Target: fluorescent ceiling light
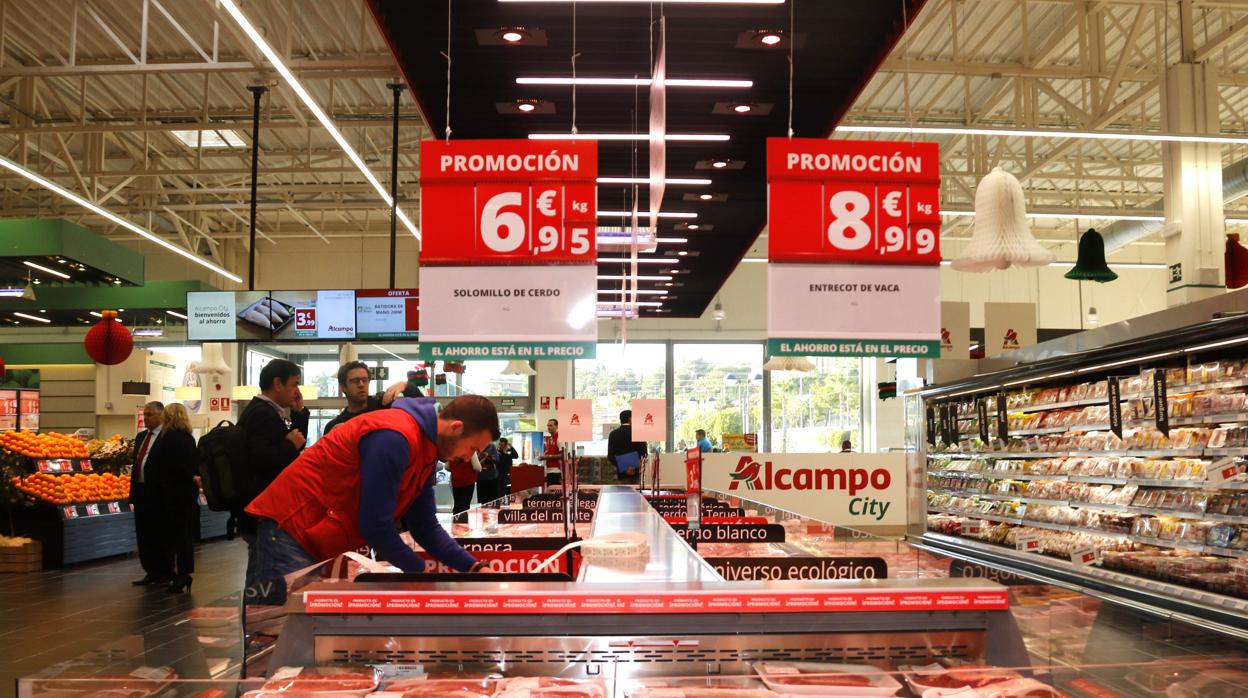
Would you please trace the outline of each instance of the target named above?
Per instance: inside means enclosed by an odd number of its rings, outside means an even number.
[[[236,132],[232,130],[175,130],[171,132],[174,137],[189,147],[210,148],[230,147],[235,148],[242,148],[247,146],[246,141]]]
[[[730,5],[779,5],[784,4],[785,0],[663,0],[667,4],[707,4]],[[583,4],[650,4],[653,0],[497,0],[501,3],[562,3],[579,2]]]
[[[626,280],[649,281],[671,281],[672,277],[668,275],[597,275],[597,280]]]
[[[555,77],[518,77],[515,82],[520,85],[597,86],[649,86],[651,82],[650,78]],[[707,79],[688,79],[666,78],[664,84],[668,87],[709,87],[732,88],[753,88],[753,80]]]
[[[1045,219],[1068,220],[1077,218],[1122,221],[1144,221],[1165,222],[1165,217],[1158,215],[1140,215],[1087,212],[1056,213],[1052,212],[1027,212],[1025,217],[1035,219]],[[975,213],[971,211],[942,211],[940,215],[974,217]]]
[[[1187,135],[1139,132],[1090,131],[1070,131],[952,127],[922,126],[842,125],[834,129],[839,133],[913,134],[936,135],[972,135],[1078,139],[1194,143],[1204,143],[1237,145],[1248,144],[1248,137]]]
[[[1107,263],[1112,267],[1125,268],[1154,269],[1168,269],[1168,265],[1163,263],[1122,262],[1115,262],[1111,261]],[[1046,265],[1052,267],[1071,267],[1075,266],[1075,262],[1056,261]],[[952,264],[952,260],[943,260],[939,263],[943,266],[948,266]]]
[[[24,261],[23,264],[38,271],[58,277],[67,280],[71,278],[70,275],[64,273],[29,261]]]
[[[597,305],[608,308],[625,306],[626,307],[662,307],[663,301],[599,301]]]
[[[1248,337],[1240,337],[1238,338],[1230,339],[1201,345],[1185,349],[1185,353],[1192,353],[1208,349],[1224,346],[1248,342]]]
[[[163,329],[157,328],[136,328],[132,330],[132,336],[139,337],[160,337],[164,334]]]
[[[1135,363],[1141,363],[1174,355],[1180,353],[1178,349],[1149,355],[1144,357],[1134,358],[1082,368],[1077,370],[1078,373],[1086,373],[1108,368]]]
[[[182,313],[171,310],[164,311],[169,315],[179,319],[186,320],[188,319],[186,315],[182,314]]]
[[[683,244],[688,242],[688,238],[670,237],[656,237],[655,242],[659,244]]]
[[[676,265],[680,261],[675,259],[655,258],[641,258],[634,260],[630,258],[606,257],[601,257],[596,260],[599,264],[617,263],[626,264],[632,263],[645,264]]]
[[[666,296],[669,292],[664,289],[642,289],[632,290],[610,289],[599,289],[598,292],[601,295],[634,295],[659,295]]]
[[[630,133],[531,133],[527,137],[532,140],[587,140],[610,141],[650,141],[649,133],[634,134]],[[664,136],[666,141],[711,142],[724,142],[730,139],[729,134],[680,134],[668,133]]]
[[[768,258],[744,258],[740,261],[747,263],[766,263],[769,261]]]
[[[100,313],[95,311],[89,311],[89,315],[99,318],[101,318],[104,316]]]
[[[213,271],[237,283],[241,283],[242,279],[225,269],[165,240],[137,225],[97,205],[4,157],[0,157],[0,166],[25,178],[141,236],[187,259]]]
[[[298,96],[377,192],[387,206],[393,205],[393,199],[326,114],[247,18],[238,6],[235,0],[219,0],[221,4],[255,45],[265,56],[289,86]],[[418,241],[421,237],[419,231],[403,211],[396,207],[395,212],[396,216]]]
[[[1248,218],[1226,218],[1224,223],[1231,225],[1248,224]]]
[[[647,185],[651,182],[649,178],[637,177],[598,177],[596,183],[603,184],[634,184]],[[709,185],[713,182],[709,179],[697,178],[665,178],[664,183],[668,185]]]
[[[24,292],[24,288],[20,287],[9,287],[7,288],[0,288],[0,297],[9,298],[19,298],[23,296]]]
[[[13,312],[12,314],[18,317],[47,324],[51,324],[51,320],[41,317],[20,312]]]
[[[697,218],[697,213],[693,212],[661,212],[656,215],[661,218],[673,218],[690,219]],[[598,217],[611,217],[615,216],[630,217],[634,213],[626,211],[603,211],[601,210],[597,212]],[[650,215],[645,212],[638,212],[639,218]]]

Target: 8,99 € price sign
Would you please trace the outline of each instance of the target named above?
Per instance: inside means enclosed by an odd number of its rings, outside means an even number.
[[[421,208],[422,264],[438,265],[543,264],[593,264],[596,257],[595,235],[597,158],[596,143],[587,141],[466,140],[462,141],[423,141],[421,149],[422,204]]]
[[[936,265],[940,263],[939,157],[936,143],[769,138],[768,142],[769,222],[769,258],[772,262]]]

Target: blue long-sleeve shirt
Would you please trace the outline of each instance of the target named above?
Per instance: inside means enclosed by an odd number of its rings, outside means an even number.
[[[361,479],[359,530],[366,542],[375,549],[379,557],[410,573],[424,572],[425,561],[403,542],[392,518],[403,476],[409,461],[409,448],[405,438],[395,430],[372,431],[360,439]],[[461,572],[468,571],[476,562],[475,558],[457,543],[437,520],[434,471],[431,471],[420,495],[403,515],[415,542],[436,559]]]

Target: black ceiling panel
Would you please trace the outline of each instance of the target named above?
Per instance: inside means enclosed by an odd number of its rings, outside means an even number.
[[[712,187],[667,186],[663,211],[694,211],[713,231],[675,231],[673,219],[660,220],[660,236],[688,238],[691,255],[682,258],[675,297],[665,303],[666,317],[699,317],[766,224],[765,139],[786,134],[788,117],[788,44],[770,48],[738,48],[741,32],[790,29],[790,10],[796,33],[793,126],[796,137],[826,137],[847,111],[925,0],[797,0],[795,8],[785,5],[665,5],[667,28],[667,74],[669,78],[749,79],[755,84],[749,89],[667,87],[668,133],[730,133],[730,142],[669,142],[667,146],[667,177],[708,177]],[[572,88],[565,86],[516,85],[517,76],[570,76],[573,47],[573,3],[499,3],[492,0],[456,0],[451,7],[451,138],[525,138],[529,132],[569,132],[572,124]],[[441,137],[446,125],[447,3],[439,0],[369,0],[372,11],[391,46],[433,134]],[[652,25],[661,4],[576,4],[577,75],[581,77],[650,77]],[[579,132],[645,132],[648,128],[648,88],[581,86],[576,92],[576,125]],[[602,142],[599,151],[599,176],[648,176],[647,143]],[[543,32],[544,45],[480,43],[479,36],[504,27],[523,27]],[[599,209],[630,210],[631,186],[599,185]],[[554,102],[554,113],[500,114],[497,103],[531,99]],[[772,104],[767,115],[713,113],[717,102]],[[695,170],[696,161],[719,158],[745,162],[742,169]],[[726,201],[686,201],[686,192],[727,194]],[[600,226],[624,225],[624,221],[603,218]],[[660,265],[644,265],[644,273],[656,274]],[[618,282],[603,281],[600,288],[620,287]],[[661,245],[660,255],[677,248]]]

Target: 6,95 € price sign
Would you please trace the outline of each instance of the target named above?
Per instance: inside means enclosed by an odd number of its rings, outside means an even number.
[[[481,264],[593,264],[596,257],[595,237],[597,157],[596,142],[580,141],[467,140],[463,141],[424,141],[421,147],[421,196],[422,264],[444,265]]]
[[[936,143],[773,138],[768,140],[769,224],[769,259],[773,262],[789,262],[934,265],[940,263],[939,157]]]

